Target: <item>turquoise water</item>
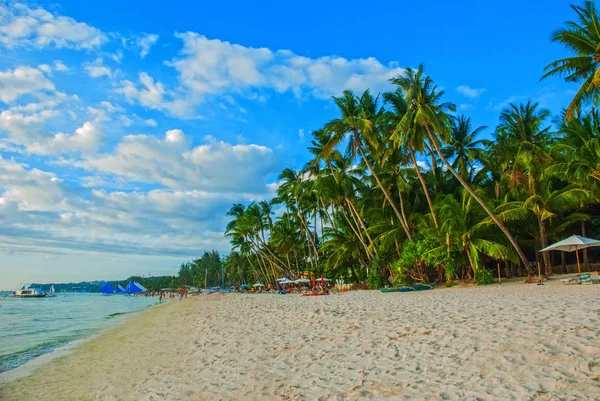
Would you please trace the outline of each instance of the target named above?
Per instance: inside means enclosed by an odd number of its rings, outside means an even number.
[[[141,310],[158,302],[157,298],[147,297],[130,297],[122,295],[105,296],[101,294],[79,293],[60,293],[54,298],[25,299],[0,296],[0,372],[12,369],[40,355],[47,353],[72,341],[84,338],[96,333],[119,318],[133,312]]]

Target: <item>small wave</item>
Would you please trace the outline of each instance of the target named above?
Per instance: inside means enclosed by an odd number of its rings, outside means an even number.
[[[107,316],[106,319],[110,319],[115,317],[118,316],[128,314],[133,312],[115,312],[117,313],[113,313]]]
[[[13,369],[40,355],[47,353],[76,339],[73,335],[66,337],[60,337],[48,342],[23,350],[11,354],[0,356],[0,373],[6,371]]]

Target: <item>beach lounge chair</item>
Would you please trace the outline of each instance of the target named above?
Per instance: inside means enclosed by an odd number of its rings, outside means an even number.
[[[416,285],[409,286],[405,286],[394,288],[380,288],[380,291],[385,293],[392,292],[412,292],[430,290],[434,288],[430,285],[426,284],[414,284]]]
[[[581,280],[581,284],[600,284],[600,277],[597,272],[592,274],[582,276]]]
[[[573,284],[578,284],[580,283],[580,279],[579,277],[576,277],[572,278],[562,279],[561,282],[566,285]]]
[[[432,290],[433,288],[432,286],[428,284],[424,284],[420,283],[413,286],[413,287],[415,291],[419,291]]]

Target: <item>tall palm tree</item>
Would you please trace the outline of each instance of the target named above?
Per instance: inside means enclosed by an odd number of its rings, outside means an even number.
[[[505,235],[515,249],[526,268],[529,268],[528,260],[524,253],[507,228],[470,186],[468,182],[461,177],[443,155],[438,140],[449,141],[449,132],[450,118],[445,111],[455,111],[456,107],[449,103],[441,103],[444,92],[438,90],[432,79],[424,74],[424,67],[422,63],[417,70],[408,68],[404,74],[390,80],[394,84],[398,85],[404,91],[409,108],[399,125],[401,132],[414,126],[420,126],[426,130],[430,143],[435,149],[438,155],[447,168],[458,180],[462,185],[476,200]]]
[[[541,212],[545,209],[540,205],[543,199],[548,199],[551,193],[549,186],[553,184],[541,178],[546,167],[551,160],[548,151],[553,134],[548,126],[544,126],[546,119],[551,115],[547,109],[540,109],[538,104],[529,101],[525,104],[517,105],[511,104],[501,112],[499,125],[496,130],[506,139],[503,144],[507,149],[505,156],[510,158],[509,167],[506,174],[510,181],[512,187],[519,186],[523,191],[523,196],[528,199],[523,205],[531,210],[536,217],[539,228],[539,233],[538,237],[541,243],[541,248],[547,247],[546,214]],[[552,269],[549,254],[543,253],[543,258],[546,272],[551,275]]]
[[[408,110],[408,105],[404,96],[403,90],[399,88],[394,92],[384,94],[385,100],[391,104],[394,113],[393,124],[395,126],[392,137],[395,140],[397,148],[405,149],[408,154],[416,172],[422,187],[434,221],[436,228],[439,228],[439,222],[433,207],[433,202],[426,183],[416,158],[416,153],[423,153],[425,146],[424,136],[426,134],[422,127],[413,125],[407,128],[400,124]]]
[[[341,97],[335,97],[334,100],[341,113],[340,118],[334,119],[326,124],[325,129],[332,134],[329,141],[324,148],[324,153],[328,154],[349,135],[349,146],[354,157],[358,152],[372,175],[385,196],[387,201],[393,209],[398,219],[401,223],[409,240],[412,241],[412,236],[396,204],[389,191],[383,184],[369,161],[364,148],[363,137],[367,142],[374,143],[377,141],[377,134],[374,128],[374,122],[365,115],[364,110],[361,106],[367,103],[366,99],[361,102],[352,91],[346,90]],[[367,89],[363,94],[363,98],[371,96]],[[377,103],[374,101],[367,101],[370,104]]]
[[[594,2],[587,0],[582,6],[570,5],[578,17],[576,21],[566,21],[565,26],[556,30],[552,35],[552,41],[560,43],[574,55],[556,60],[546,66],[541,80],[554,76],[564,77],[565,81],[581,84],[566,111],[566,119],[571,120],[575,114],[581,111],[582,103],[591,102],[596,105],[600,99],[600,41],[600,18]]]

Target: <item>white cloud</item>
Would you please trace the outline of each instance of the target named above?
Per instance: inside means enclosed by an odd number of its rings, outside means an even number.
[[[170,143],[184,143],[185,141],[185,137],[184,132],[178,129],[174,129],[172,130],[168,130],[165,135],[165,142]]]
[[[69,68],[60,60],[54,60],[53,64],[53,68],[55,71],[64,72],[69,70]]]
[[[108,112],[111,113],[121,112],[124,112],[124,109],[120,106],[116,106],[111,103],[107,101],[101,101],[99,105],[101,105],[99,106]]]
[[[166,64],[175,68],[178,74],[178,86],[173,89],[167,89],[162,82],[157,82],[145,72],[139,74],[139,84],[128,80],[122,81],[118,92],[132,102],[136,102],[150,109],[161,110],[181,117],[193,115],[194,107],[203,101],[208,95],[227,95],[231,93],[240,93],[254,100],[265,100],[264,96],[254,92],[262,90],[273,90],[281,93],[290,92],[298,96],[305,92],[322,99],[339,94],[346,89],[361,91],[369,88],[375,92],[390,89],[389,79],[405,71],[395,63],[383,64],[374,58],[348,59],[342,57],[328,56],[313,58],[299,56],[288,50],[273,51],[266,48],[252,48],[215,39],[209,39],[194,32],[188,32],[175,35],[183,41],[183,48],[178,57]]]
[[[228,241],[221,232],[225,219],[224,214],[233,202],[257,200],[270,194],[249,195],[242,193],[221,193],[202,190],[179,190],[157,189],[146,192],[136,191],[108,191],[104,189],[96,189],[83,196],[68,183],[53,173],[43,171],[0,157],[0,226],[4,227],[0,235],[0,253],[7,250],[11,253],[71,255],[87,251],[121,254],[178,255],[193,255],[205,249],[228,250]]]
[[[193,103],[185,99],[177,98],[175,94],[166,92],[161,82],[155,82],[154,79],[145,72],[140,72],[139,77],[141,85],[137,85],[128,80],[121,81],[121,85],[116,91],[121,94],[131,103],[137,102],[146,107],[151,109],[164,111],[172,114],[176,116],[183,117],[187,115],[191,112]]]
[[[125,127],[128,127],[134,124],[134,121],[126,116],[124,115],[123,114],[120,118],[120,120]]]
[[[103,76],[110,77],[113,75],[109,67],[103,65],[103,61],[100,57],[93,62],[94,63],[89,63],[84,67],[90,77],[94,78],[98,78]]]
[[[461,104],[458,106],[458,110],[463,111],[469,110],[473,108],[474,107],[470,104],[468,104],[464,103],[466,104]]]
[[[302,139],[303,139],[305,134],[303,129],[299,129],[298,134],[299,138]]]
[[[241,144],[233,145],[217,140],[211,137],[205,138],[208,143],[194,147],[189,145],[191,139],[180,130],[168,130],[163,139],[142,135],[131,135],[124,138],[117,146],[114,152],[91,156],[80,162],[75,162],[76,166],[92,171],[124,177],[133,182],[156,183],[175,190],[196,190],[244,193],[265,193],[264,177],[273,169],[275,158],[272,150],[266,147],[252,144],[248,145]]]
[[[500,111],[507,107],[512,103],[515,103],[524,100],[526,97],[519,95],[513,95],[503,100],[498,102],[490,101],[488,105],[488,107],[489,107],[496,111]]]
[[[41,64],[37,66],[37,70],[38,69],[43,72],[47,74],[51,74],[52,72],[52,67],[47,64]]]
[[[226,91],[235,91],[253,87],[274,89],[279,92],[291,91],[295,93],[306,90],[318,97],[327,97],[340,94],[345,88],[360,91],[370,88],[374,91],[390,88],[387,80],[405,71],[392,63],[386,66],[374,58],[348,59],[342,57],[328,56],[313,58],[299,56],[288,50],[273,51],[266,48],[251,48],[215,39],[211,40],[192,32],[177,34],[184,46],[180,56],[170,64],[180,73],[181,80],[184,85],[199,94],[222,93]]]
[[[39,69],[25,66],[21,66],[12,70],[0,71],[0,101],[7,103],[11,102],[24,95],[47,91],[54,91],[55,87],[53,83],[47,79],[43,72]]]
[[[27,147],[28,151],[36,154],[53,155],[73,153],[86,153],[95,152],[103,140],[104,135],[98,124],[89,121],[84,123],[81,127],[77,128],[73,134],[58,133],[48,140],[43,142],[37,142],[32,144]]]
[[[85,23],[79,22],[71,18],[54,14],[40,8],[34,9],[18,3],[11,5],[0,5],[0,43],[8,48],[23,47],[21,46],[41,48],[51,46],[59,48],[92,49],[98,47],[108,39],[101,31]]]
[[[457,92],[466,97],[470,99],[474,99],[478,98],[481,94],[485,92],[487,90],[484,88],[472,88],[466,85],[461,85],[456,88]]]
[[[85,68],[88,73],[89,76],[93,78],[98,78],[104,76],[110,77],[111,75],[111,71],[108,67],[104,66],[87,66]]]
[[[159,36],[155,34],[149,34],[145,33],[138,37],[135,42],[140,52],[139,54],[142,59],[149,53],[151,48],[158,40]]]
[[[66,195],[63,182],[57,178],[54,173],[46,172],[36,169],[28,169],[26,165],[21,164],[11,160],[5,160],[0,157],[0,190],[4,190],[0,195],[3,200],[3,209],[10,208],[10,203],[14,204],[15,211],[37,211],[60,210],[64,205],[63,201]],[[0,222],[2,215],[1,210],[0,213]]]
[[[147,119],[143,122],[147,125],[152,127],[156,127],[158,124],[155,120],[151,119]]]
[[[0,114],[0,132],[5,134],[11,143],[19,145],[26,145],[44,138],[45,133],[44,128],[44,123],[48,120],[60,115],[57,110],[49,109],[37,112],[29,113],[23,113],[10,110],[3,110]]]

